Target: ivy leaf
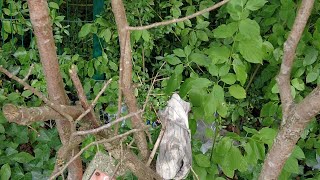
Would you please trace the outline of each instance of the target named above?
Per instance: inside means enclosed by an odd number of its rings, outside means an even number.
[[[192,53],[189,58],[192,62],[194,62],[200,66],[209,66],[210,62],[209,64],[209,60],[207,56],[203,54],[199,53]]]
[[[82,26],[80,31],[78,35],[79,38],[82,38],[88,35],[91,31],[93,24],[92,23],[88,23]]]
[[[195,160],[197,164],[201,167],[210,167],[210,161],[209,157],[202,154],[198,154],[196,155],[195,156]]]
[[[318,51],[314,48],[312,47],[308,47],[306,50],[306,55],[303,61],[303,66],[305,66],[313,64],[317,59],[318,55]]]
[[[16,161],[20,163],[27,163],[33,160],[34,158],[33,156],[28,153],[24,152],[20,152],[20,153],[14,155],[12,158],[13,161]]]
[[[244,58],[247,61],[251,63],[262,63],[263,52],[262,49],[262,42],[261,37],[257,39],[253,39],[243,40],[239,42],[239,49],[241,54]]]
[[[228,24],[227,25],[223,24],[219,26],[214,30],[213,29],[213,34],[215,38],[227,38],[232,37],[234,33],[238,30],[238,23],[234,22]]]
[[[229,87],[229,93],[234,97],[237,99],[242,99],[246,98],[246,93],[244,88],[239,85],[235,84],[237,85],[233,85]]]
[[[246,5],[246,9],[248,9],[252,11],[255,11],[259,9],[264,6],[267,1],[265,0],[248,0],[248,1]]]
[[[11,176],[11,169],[9,164],[5,164],[1,167],[0,172],[0,179],[3,180],[9,180]]]

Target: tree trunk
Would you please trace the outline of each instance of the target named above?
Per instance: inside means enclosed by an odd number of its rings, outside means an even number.
[[[35,36],[37,41],[37,46],[39,50],[40,58],[43,68],[47,84],[47,90],[49,95],[49,99],[53,102],[59,105],[67,105],[69,101],[65,91],[63,82],[59,67],[53,35],[52,30],[51,21],[49,16],[48,5],[46,0],[28,0],[28,4],[30,15],[31,22],[33,27]],[[56,119],[57,128],[60,136],[60,138],[63,144],[67,143],[70,137],[70,129],[71,125],[67,120],[63,119]],[[71,166],[69,166],[68,170],[69,174],[68,179],[82,179],[82,163],[80,158],[76,159]],[[74,153],[76,153],[80,150],[74,148]]]

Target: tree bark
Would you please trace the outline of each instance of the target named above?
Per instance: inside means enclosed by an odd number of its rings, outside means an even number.
[[[134,95],[132,85],[132,63],[131,61],[132,57],[131,53],[130,34],[128,30],[128,25],[124,6],[122,0],[112,0],[111,3],[117,26],[119,36],[121,56],[120,57],[120,77],[122,77],[119,87],[122,91],[124,95],[130,113],[137,112],[139,109],[137,103],[136,97]],[[149,154],[149,150],[147,145],[146,136],[144,132],[138,132],[134,134],[134,138],[136,139],[137,145],[140,151],[143,161],[147,161]],[[140,115],[135,115],[137,116],[132,117],[132,123],[134,128],[140,128],[143,124],[142,120]]]
[[[283,119],[278,133],[274,143],[271,149],[267,155],[259,178],[261,180],[272,180],[277,179],[281,172],[287,159],[289,158],[304,129],[313,117],[320,112],[320,87],[315,88],[303,101],[298,104],[295,104],[291,93],[290,77],[295,55],[295,53],[297,46],[312,10],[314,0],[303,0],[301,4],[290,35],[284,45],[284,55],[279,74],[277,79],[282,106]]]
[[[61,74],[59,68],[58,60],[56,52],[52,30],[51,21],[49,16],[48,5],[46,0],[28,0],[28,5],[30,14],[30,18],[34,31],[35,36],[37,41],[37,45],[39,50],[40,58],[43,68],[47,84],[47,90],[49,95],[49,99],[53,102],[60,105],[67,105],[69,102],[68,98],[64,89],[64,86]],[[64,119],[56,119],[57,128],[59,133],[60,138],[63,144],[67,143],[70,137],[70,133],[71,123]],[[69,173],[68,179],[82,179],[82,163],[80,158],[76,159],[71,166],[70,164],[68,171]],[[79,151],[78,149],[74,149],[75,153]]]
[[[5,104],[2,109],[3,109],[3,113],[6,119],[10,122],[14,122],[20,125],[29,125],[33,123],[33,122],[46,121],[54,119],[63,119],[63,117],[57,112],[48,106],[36,107],[27,108],[25,107],[16,106],[12,104]],[[81,115],[83,111],[82,107],[78,106],[69,106],[61,105],[61,109],[64,109],[66,113],[70,115],[71,117],[76,118]]]

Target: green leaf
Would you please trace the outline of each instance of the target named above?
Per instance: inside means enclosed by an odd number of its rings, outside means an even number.
[[[316,79],[317,81],[317,79],[319,75],[319,74],[315,72],[311,72],[307,74],[306,81],[307,83],[314,82]]]
[[[192,78],[189,78],[185,80],[181,85],[180,89],[179,94],[182,98],[186,96],[192,88],[192,82],[196,79]]]
[[[264,6],[267,1],[265,0],[248,0],[247,5],[246,3],[246,8],[252,11],[256,11],[257,10]]]
[[[209,157],[202,154],[198,154],[196,155],[195,156],[195,160],[197,164],[201,167],[210,167],[210,161]]]
[[[185,50],[180,49],[176,49],[172,51],[174,52],[174,54],[179,57],[186,57],[186,55],[184,51]]]
[[[33,94],[30,90],[27,90],[23,92],[22,95],[22,96],[26,98]]]
[[[181,61],[178,57],[171,55],[169,55],[165,57],[165,59],[168,63],[172,65],[176,65],[181,63]]]
[[[55,9],[59,9],[59,5],[57,3],[53,2],[49,2],[49,7]]]
[[[3,125],[1,123],[0,126],[0,134],[1,134],[5,133],[5,129]]]
[[[12,159],[14,161],[16,161],[20,163],[27,163],[33,160],[34,158],[33,156],[28,153],[24,152],[20,152],[20,153],[14,155]]]
[[[205,67],[209,66],[210,62],[209,64],[209,59],[205,54],[197,53],[192,53],[189,58],[190,60],[190,61],[194,62],[200,66],[207,66]]]
[[[140,39],[142,35],[142,31],[134,31],[131,33],[133,38],[134,38],[135,42],[138,42]]]
[[[150,34],[147,30],[143,30],[142,33],[142,39],[147,42],[151,41],[150,40]]]
[[[230,15],[232,19],[237,21],[243,19],[247,18],[249,15],[249,10],[247,9],[245,9],[245,5],[247,1],[248,0],[230,0],[228,4],[227,5],[227,11]]]
[[[251,39],[253,37],[259,37],[260,35],[260,28],[259,24],[255,21],[250,19],[243,19],[245,20],[241,20],[239,24],[239,32],[246,38]]]
[[[305,66],[313,64],[317,59],[318,55],[318,51],[313,47],[308,47],[306,50],[306,55],[303,61],[303,65]]]
[[[219,26],[214,30],[213,31],[214,37],[217,38],[227,38],[232,37],[235,32],[237,32],[238,28],[238,23],[234,22],[228,24],[227,25],[223,24]]]
[[[306,88],[305,87],[304,83],[301,79],[295,78],[291,81],[292,86],[296,89],[302,91]]]
[[[210,59],[211,59],[213,64],[220,64],[224,63],[229,60],[230,54],[230,49],[228,47],[224,46],[214,46],[210,47],[206,52],[206,54],[208,54]]]
[[[237,79],[240,83],[243,86],[245,83],[248,75],[247,75],[246,71],[246,67],[243,65],[233,64],[233,68],[236,74]]]
[[[6,20],[3,20],[2,23],[2,25],[4,29],[5,32],[6,30],[6,32],[11,34],[12,27],[10,21]]]
[[[9,164],[5,164],[1,167],[0,172],[0,179],[3,180],[9,180],[11,176],[11,169]]]
[[[168,81],[167,86],[165,90],[166,94],[169,94],[176,90],[179,86],[181,81],[182,81],[182,76],[183,75],[174,73],[170,78]]]
[[[236,75],[232,73],[229,73],[224,76],[222,78],[221,76],[221,80],[227,84],[231,85],[235,83],[236,79]]]
[[[253,39],[243,40],[239,42],[239,49],[241,54],[244,58],[247,61],[251,63],[262,63],[263,54],[262,47],[262,42],[261,37],[257,39]]]
[[[117,64],[111,61],[109,61],[110,70],[111,69],[114,71],[118,71],[118,67]]]
[[[291,156],[300,160],[304,159],[305,157],[303,150],[298,146],[296,145],[291,155]]]
[[[193,165],[193,168],[195,172],[200,180],[206,180],[207,174],[207,172],[205,168],[197,166],[198,165]]]
[[[208,36],[204,31],[200,30],[197,30],[196,32],[198,39],[202,40],[203,41],[208,41],[209,39],[208,40]]]
[[[229,93],[234,97],[237,99],[242,99],[246,98],[246,94],[245,90],[242,86],[235,84],[237,85],[233,85],[229,87]]]
[[[298,174],[299,172],[299,167],[298,160],[295,158],[291,156],[290,156],[287,160],[284,166],[284,170],[289,171],[287,172]]]
[[[112,34],[110,30],[110,29],[107,28],[107,29],[102,30],[100,34],[99,35],[100,37],[104,37],[103,38],[106,42],[110,42]]]
[[[209,73],[213,76],[218,76],[219,70],[218,66],[214,64],[210,64],[210,66],[208,68]]]
[[[84,25],[83,25],[78,35],[79,38],[82,38],[88,35],[91,31],[93,24],[92,23],[88,23]]]
[[[191,54],[192,48],[188,45],[186,46],[185,46],[184,50],[185,54],[187,57]]]
[[[224,64],[224,65],[220,67],[219,72],[219,76],[222,76],[220,77],[227,75],[228,74],[230,69],[230,65],[228,64]]]

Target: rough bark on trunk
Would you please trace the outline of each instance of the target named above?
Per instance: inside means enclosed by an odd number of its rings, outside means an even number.
[[[40,58],[43,68],[47,84],[47,90],[49,95],[49,99],[53,102],[60,105],[67,105],[69,102],[68,98],[64,89],[64,86],[61,74],[59,68],[58,60],[56,52],[56,47],[54,41],[52,29],[52,24],[49,16],[48,5],[46,0],[28,0],[28,4],[30,15],[30,17],[34,32],[37,42],[37,46],[39,50]],[[67,120],[63,119],[56,119],[57,128],[59,132],[60,138],[63,144],[67,143],[70,137],[70,129],[71,125]],[[73,164],[69,166],[69,174],[68,178],[73,179],[82,179],[82,163],[79,157]],[[79,151],[78,149],[74,149],[75,153]]]

